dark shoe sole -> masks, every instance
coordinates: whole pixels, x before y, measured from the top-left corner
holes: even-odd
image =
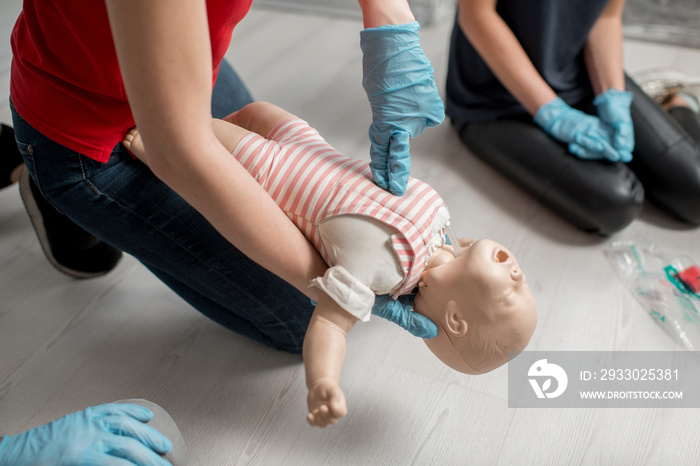
[[[97,277],[107,273],[115,268],[122,255],[120,251],[91,236],[94,244],[84,248],[76,249],[75,254],[87,257],[98,254],[103,257],[102,267],[96,267],[93,260],[88,270],[81,270],[66,265],[56,258],[53,252],[40,206],[34,196],[42,194],[35,194],[32,189],[30,176],[26,167],[21,173],[19,182],[20,194],[25,207],[44,253],[51,264],[59,271],[73,278],[84,279]],[[53,208],[49,203],[42,198],[42,200],[48,207]],[[79,229],[74,224],[70,228]],[[81,231],[85,235],[89,235],[89,233]]]
[[[0,124],[0,189],[4,188],[12,184],[11,175],[18,167],[24,163],[21,155],[16,145],[14,129],[4,124]]]

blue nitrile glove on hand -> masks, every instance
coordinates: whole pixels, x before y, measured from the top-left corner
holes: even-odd
[[[633,98],[633,93],[626,91],[622,91],[611,88],[597,96],[593,101],[598,113],[599,118],[612,129],[612,145],[620,154],[620,158],[622,162],[628,162],[632,160],[632,154],[635,144],[634,130],[631,115],[630,108]]]
[[[416,312],[412,312],[414,296],[410,295],[404,295],[395,300],[388,295],[377,295],[372,310],[372,314],[393,322],[400,326],[415,336],[425,339],[434,338],[438,332],[437,326],[428,318]]]
[[[113,403],[100,405],[67,415],[59,419],[17,435],[4,437],[0,443],[0,465],[24,466],[36,464],[58,466],[96,466],[116,464],[133,464],[145,466],[167,466],[171,464],[160,457],[157,453],[168,453],[172,448],[171,442],[157,430],[145,424],[154,416],[151,411],[138,405]]]
[[[444,106],[433,78],[433,69],[419,44],[419,23],[413,22],[408,24],[382,26],[361,31],[360,36],[363,55],[363,86],[368,96],[373,119],[369,132],[371,145],[370,152],[371,161],[370,166],[374,182],[380,187],[396,195],[405,193],[410,171],[409,137],[419,136],[426,126],[438,126],[444,119]]]
[[[534,117],[534,121],[556,140],[568,144],[568,148],[571,153],[582,159],[590,160],[601,159],[607,159],[611,161],[617,161],[621,158],[619,153],[611,144],[612,130],[603,123],[600,118],[590,115],[575,109],[566,104],[561,98],[558,97],[540,108]]]

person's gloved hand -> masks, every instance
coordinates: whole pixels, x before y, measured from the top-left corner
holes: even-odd
[[[425,339],[434,338],[438,332],[437,326],[428,318],[412,310],[414,297],[411,295],[404,295],[395,300],[388,295],[377,295],[372,310],[373,314],[397,324],[415,336]]]
[[[621,162],[628,162],[632,160],[632,154],[635,144],[634,130],[630,110],[633,97],[632,93],[611,88],[597,96],[593,101],[598,113],[600,119],[612,129],[612,145],[620,154]]]
[[[360,36],[363,55],[363,86],[368,96],[373,118],[369,131],[371,160],[370,167],[374,182],[380,187],[396,195],[405,193],[410,171],[409,137],[418,137],[426,126],[438,126],[444,119],[444,106],[433,78],[433,69],[419,44],[419,23],[413,22],[408,24],[384,26],[362,30]]]
[[[559,141],[568,144],[569,151],[580,158],[589,160],[600,159],[607,159],[611,161],[620,161],[620,154],[611,144],[612,132],[599,118],[575,109],[566,104],[561,98],[558,97],[539,108],[533,120],[549,134]]]
[[[153,412],[143,407],[132,404],[114,404],[100,405],[67,415],[59,419],[16,435],[4,437],[0,443],[0,464],[18,466],[41,464],[56,466],[98,466],[112,464],[133,464],[147,466],[166,466],[171,464],[159,457],[158,453],[167,453],[173,448],[171,442],[157,430],[145,424],[153,417]],[[127,460],[132,463],[126,463],[122,460]]]

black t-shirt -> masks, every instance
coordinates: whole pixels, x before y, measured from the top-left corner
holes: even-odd
[[[498,0],[497,12],[510,27],[540,74],[559,96],[571,105],[591,96],[592,92],[584,63],[583,49],[590,30],[609,0]],[[456,20],[452,34],[446,88],[446,114],[460,121],[472,122],[488,120],[503,116],[528,113],[501,84],[462,32]]]

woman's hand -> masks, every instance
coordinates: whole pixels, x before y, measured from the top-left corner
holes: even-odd
[[[0,464],[18,466],[40,464],[50,464],[56,466],[72,466],[112,464],[120,460],[127,460],[136,465],[153,466],[165,466],[170,464],[158,455],[168,453],[172,448],[171,442],[157,430],[145,424],[154,416],[151,411],[138,405],[113,403],[100,405],[67,415],[59,419],[17,435],[4,437],[0,445]]]
[[[390,321],[400,326],[415,336],[425,339],[434,338],[438,332],[437,326],[428,318],[418,313],[413,311],[413,295],[404,295],[395,300],[387,295],[380,295],[375,298],[375,303],[372,309],[373,314]]]
[[[372,122],[369,133],[371,143],[370,154],[371,160],[370,167],[374,181],[380,187],[400,196],[405,192],[410,172],[409,138],[419,136],[426,126],[438,126],[444,119],[444,107],[433,78],[433,69],[419,44],[418,23],[414,21],[408,24],[389,25],[363,30],[361,34],[361,48],[363,52],[363,86],[367,94],[372,111]]]
[[[598,118],[575,109],[568,105],[559,97],[542,106],[535,115],[534,121],[556,140],[568,144],[569,151],[580,158],[588,160],[605,159],[612,161],[620,160],[620,153],[611,145],[612,131]]]
[[[593,102],[597,109],[598,114],[600,118],[605,124],[609,126],[612,132],[612,145],[620,154],[620,160],[625,163],[632,160],[632,154],[635,144],[635,140],[634,129],[630,109],[633,97],[631,92],[611,88],[596,97]]]

